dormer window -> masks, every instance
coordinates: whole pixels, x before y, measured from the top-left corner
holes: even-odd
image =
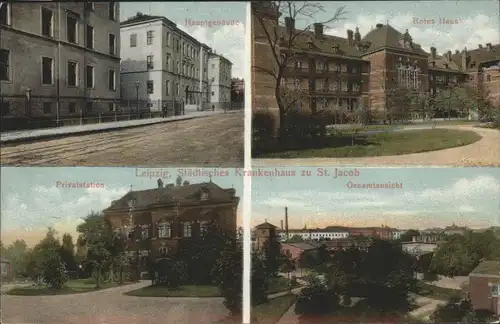
[[[203,191],[202,190],[200,199],[203,200],[207,200],[209,199],[209,195],[208,191]]]

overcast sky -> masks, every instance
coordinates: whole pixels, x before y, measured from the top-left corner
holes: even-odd
[[[426,52],[430,52],[430,46],[437,47],[437,52],[442,54],[448,51],[461,50],[465,47],[472,49],[477,48],[479,43],[483,45],[487,43],[498,44],[500,40],[500,2],[496,0],[484,1],[479,0],[469,1],[444,1],[363,1],[345,2],[341,1],[321,2],[326,12],[321,12],[310,19],[303,16],[298,16],[297,26],[302,28],[314,22],[324,22],[331,19],[338,8],[344,7],[345,13],[340,21],[329,24],[330,29],[325,32],[337,36],[346,37],[346,30],[358,27],[362,37],[379,23],[386,24],[387,22],[401,32],[408,30],[414,42],[420,44]],[[453,24],[440,24],[441,19],[457,22]]]
[[[246,2],[241,2],[144,2],[120,2],[121,21],[136,15],[137,12],[154,15],[163,16],[176,23],[179,28],[187,32],[199,41],[210,46],[218,53],[223,55],[233,63],[232,72],[232,76],[240,78],[244,77],[245,22]],[[189,26],[186,23],[187,18],[193,21],[212,20],[236,21],[239,23],[229,26],[217,26],[211,27]]]
[[[333,225],[358,226],[376,226],[385,225],[404,229],[415,228],[443,227],[455,224],[482,228],[500,224],[500,169],[490,168],[359,168],[359,176],[333,179],[335,168],[328,168],[331,176],[315,176],[317,169],[295,168],[295,176],[277,177],[252,177],[252,226],[267,221],[277,226],[284,217],[284,207],[288,206],[289,224],[290,228],[303,228],[305,223],[309,228]],[[402,189],[355,189],[351,184],[392,183],[402,184]],[[301,176],[302,170],[311,170],[311,176]],[[341,170],[351,170],[346,167]]]
[[[28,244],[36,243],[45,235],[47,227],[51,226],[61,233],[68,232],[74,235],[77,224],[92,211],[101,211],[110,205],[111,201],[120,198],[129,191],[132,184],[132,190],[143,190],[157,187],[157,172],[161,170],[164,183],[174,183],[180,169],[152,169],[85,167],[59,167],[55,168],[37,167],[1,167],[1,225],[2,241],[7,244],[18,238],[25,239]],[[228,176],[212,176],[212,181],[223,188],[235,187],[237,196],[242,197],[243,188],[243,178],[236,176],[233,169],[219,169],[220,173],[228,170]],[[84,182],[98,184],[102,184],[104,188],[63,188],[63,182]],[[208,176],[202,176],[192,177],[184,176],[183,179],[195,183],[210,181]],[[241,222],[242,201],[240,201],[238,215]],[[140,175],[146,172],[154,173],[149,177]],[[195,169],[210,171],[214,169]]]

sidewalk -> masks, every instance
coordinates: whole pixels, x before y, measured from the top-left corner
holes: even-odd
[[[27,130],[8,132],[0,134],[0,144],[10,144],[20,142],[24,142],[33,141],[41,139],[45,139],[87,134],[99,132],[103,132],[116,130],[170,122],[198,118],[207,117],[225,113],[221,110],[216,112],[209,111],[191,112],[188,114],[180,116],[175,116],[164,118],[156,118],[135,120],[82,125],[43,129]],[[235,110],[229,111],[226,113],[233,113],[240,112],[243,110]]]

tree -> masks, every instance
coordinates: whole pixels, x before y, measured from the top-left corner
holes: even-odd
[[[40,273],[44,279],[44,283],[45,282],[55,289],[61,289],[65,285],[68,280],[65,264],[57,250],[50,249],[43,251],[42,255],[40,255],[41,259],[38,260],[39,264]]]
[[[296,59],[303,55],[303,51],[297,44],[297,40],[312,28],[312,24],[306,26],[302,29],[297,29],[292,32],[284,34],[282,33],[283,29],[279,24],[279,15],[272,19],[261,14],[260,10],[264,7],[274,7],[272,9],[286,17],[290,18],[296,21],[310,20],[317,13],[326,11],[321,4],[311,3],[307,2],[299,3],[292,1],[255,1],[251,6],[252,14],[256,19],[255,25],[260,31],[254,35],[259,41],[269,45],[269,53],[270,67],[264,66],[253,66],[252,68],[258,73],[270,79],[274,88],[274,95],[278,106],[279,114],[279,138],[284,140],[287,127],[285,116],[289,109],[295,106],[296,99],[292,96],[286,93],[288,88],[284,86],[284,79],[287,75],[287,69],[291,66],[295,64]],[[344,12],[343,8],[339,8],[330,19],[320,22],[327,27],[331,23],[339,20]],[[291,97],[292,100],[286,100]]]
[[[169,258],[162,258],[157,262],[156,269],[158,273],[158,277],[156,281],[157,284],[164,285],[171,289],[177,289],[184,283],[187,278],[186,271],[186,264],[182,261]]]
[[[289,283],[289,288],[291,291],[291,278],[290,276],[292,272],[296,270],[296,262],[292,255],[290,251],[288,251],[288,250],[284,252],[282,259],[283,260],[280,268],[281,272],[286,273],[288,277]]]
[[[243,260],[243,249],[240,241],[228,240],[225,245],[212,271],[215,282],[224,297],[224,306],[230,311],[231,315],[240,315],[242,311],[242,282]]]
[[[74,271],[78,268],[77,267],[74,254],[75,252],[75,247],[73,243],[73,239],[71,235],[67,233],[65,233],[62,238],[62,243],[61,247],[59,251],[60,256],[65,265],[67,270],[70,271]]]
[[[411,242],[413,239],[413,237],[417,237],[420,236],[420,232],[417,230],[411,229],[402,234],[399,240],[402,242]]]
[[[436,310],[431,314],[430,319],[435,323],[455,323],[459,324],[482,323],[487,323],[494,320],[495,316],[491,311],[485,310],[474,310],[469,299],[458,299],[460,298],[450,298],[446,304],[438,306]]]
[[[268,276],[273,277],[279,276],[278,275],[281,265],[283,261],[282,257],[281,244],[276,240],[268,240],[263,244],[262,251],[262,259],[267,272]]]
[[[17,240],[7,247],[2,245],[2,250],[1,255],[6,258],[11,262],[11,266],[12,272],[14,276],[25,276],[27,271],[28,261],[30,251],[27,246],[24,240]]]
[[[268,297],[269,280],[267,275],[265,266],[258,254],[254,253],[252,254],[251,275],[251,299],[252,305],[258,305],[268,301]]]

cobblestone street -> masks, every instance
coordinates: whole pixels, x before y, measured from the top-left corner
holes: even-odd
[[[123,295],[124,292],[135,290],[150,284],[149,282],[135,284],[88,293],[53,296],[18,296],[2,295],[2,323],[8,324],[117,324],[122,323],[139,324],[155,324],[159,323],[180,324],[190,323],[209,324],[216,323],[226,317],[228,313],[222,303],[222,298],[175,298],[135,297]]]
[[[23,144],[1,146],[1,158],[3,166],[26,166],[30,165],[45,166],[133,166],[156,167],[176,166],[191,167],[242,167],[244,159],[244,111],[240,113],[222,114],[206,117],[114,131],[97,133],[93,134],[41,141]]]

